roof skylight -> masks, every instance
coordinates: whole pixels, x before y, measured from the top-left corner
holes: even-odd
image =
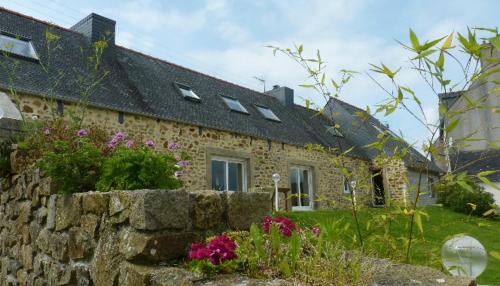
[[[33,45],[31,41],[27,40],[17,37],[5,34],[0,34],[0,49],[1,51],[20,56],[27,58],[38,60],[39,59]]]
[[[230,109],[234,111],[248,114],[248,112],[244,106],[236,99],[230,98],[231,97],[222,96],[222,98],[226,104]]]
[[[272,110],[266,107],[256,105],[256,107],[261,114],[267,119],[275,121],[281,122],[281,121]]]
[[[182,96],[186,99],[194,100],[196,101],[200,101],[200,97],[188,86],[182,84],[176,83],[175,84]]]

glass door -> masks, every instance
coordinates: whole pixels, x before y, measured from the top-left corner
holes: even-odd
[[[295,166],[290,168],[290,185],[292,196],[292,210],[311,210],[313,207],[313,201],[312,178],[311,169],[307,167],[301,167]]]

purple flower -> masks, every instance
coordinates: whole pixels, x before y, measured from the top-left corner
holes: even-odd
[[[178,166],[181,167],[187,167],[189,164],[189,162],[185,160],[179,160],[177,163]]]
[[[155,147],[155,142],[151,139],[150,139],[146,141],[145,144],[147,146],[153,148]]]
[[[208,245],[200,244],[192,244],[188,255],[189,259],[194,260],[202,260],[209,259],[213,265],[218,265],[223,262],[237,258],[236,251],[237,246],[235,241],[226,236],[222,235],[216,237],[209,242]]]
[[[134,141],[132,140],[127,140],[125,144],[125,147],[128,148],[132,148],[134,145]]]
[[[193,243],[189,252],[188,257],[191,260],[203,260],[209,257],[210,255],[210,251],[205,245],[197,243]]]
[[[174,175],[175,175],[176,178],[179,178],[183,176],[183,172],[181,171],[176,171]]]
[[[114,149],[116,147],[116,143],[113,143],[111,142],[107,144],[107,147],[110,149]]]
[[[321,231],[319,227],[313,227],[311,228],[311,232],[314,236],[318,237],[320,235]]]
[[[178,162],[182,160],[181,156],[179,155],[175,155],[176,162],[177,160]]]
[[[50,135],[51,131],[50,132],[50,128],[47,127],[43,129],[44,136],[45,135],[47,136]]]
[[[174,143],[170,143],[167,145],[167,149],[170,151],[174,151],[180,148],[180,145],[176,143],[172,142]]]
[[[77,132],[77,136],[80,137],[84,137],[88,135],[88,132],[84,129],[79,129]]]
[[[120,141],[124,139],[125,136],[123,132],[119,131],[121,132],[117,132],[114,136],[113,139],[116,139],[116,141]]]

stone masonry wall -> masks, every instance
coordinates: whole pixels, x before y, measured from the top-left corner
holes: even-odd
[[[307,150],[302,146],[298,146],[217,130],[130,114],[125,113],[123,125],[118,122],[118,112],[104,109],[88,108],[85,123],[90,124],[98,124],[105,127],[111,132],[121,131],[148,139],[153,139],[160,148],[165,148],[169,142],[178,142],[188,152],[192,159],[183,180],[187,189],[211,189],[211,183],[208,171],[210,164],[210,156],[214,155],[243,158],[247,160],[248,170],[248,191],[267,191],[273,188],[273,183],[271,179],[273,173],[278,173],[282,176],[278,187],[289,188],[289,168],[293,165],[298,165],[311,167],[313,171],[314,208],[321,208],[340,207],[349,203],[347,199],[348,195],[343,193],[343,177],[340,170],[336,169],[332,162],[333,154],[314,150]],[[32,96],[24,95],[18,95],[20,99],[19,106],[27,118],[37,117],[41,119],[50,119],[56,102]],[[365,201],[368,205],[372,187],[370,175],[371,162],[348,156],[345,160],[345,166],[353,171],[359,185],[367,187],[357,192],[360,202],[362,195],[366,197]],[[64,110],[65,115],[76,108],[70,104],[64,103]],[[391,171],[397,171],[392,176],[396,177],[401,176],[400,169],[389,169],[387,175]],[[386,187],[387,192],[392,190]]]
[[[185,257],[190,243],[200,241],[209,236],[229,230],[247,230],[252,223],[260,223],[263,217],[270,213],[269,193],[239,193],[209,191],[159,190],[118,191],[102,193],[94,192],[60,195],[49,178],[45,178],[37,169],[27,169],[10,178],[0,178],[0,285],[151,285],[135,280],[142,267],[158,269],[159,265],[170,265]],[[164,273],[169,269],[160,267]]]

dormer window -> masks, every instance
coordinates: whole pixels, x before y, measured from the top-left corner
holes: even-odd
[[[183,84],[178,83],[174,83],[174,84],[182,96],[186,99],[197,101],[200,101],[200,97],[188,86]]]
[[[271,109],[263,106],[260,106],[256,105],[257,110],[263,115],[266,119],[274,121],[281,122],[281,121]]]
[[[0,33],[0,51],[30,59],[37,60],[39,59],[37,54],[31,41],[27,39],[20,37],[4,33]]]
[[[242,113],[249,114],[245,107],[239,102],[239,100],[225,96],[221,96],[224,101],[229,108],[233,111],[239,112]]]

